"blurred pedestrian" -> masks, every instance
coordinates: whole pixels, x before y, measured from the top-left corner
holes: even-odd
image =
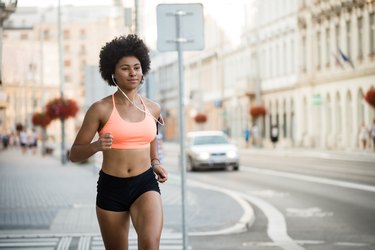
[[[375,152],[375,119],[373,119],[373,123],[371,125],[370,130],[371,140],[372,138],[373,149]]]
[[[9,145],[10,137],[11,136],[7,133],[3,133],[1,136],[2,146],[3,144],[3,149],[7,149]]]
[[[365,149],[367,148],[367,141],[369,136],[369,132],[365,124],[366,123],[362,123],[362,124],[359,131],[359,139],[361,144],[364,150]]]
[[[38,142],[38,135],[35,129],[36,128],[33,128],[29,137],[29,141],[28,139],[29,144],[29,148],[31,149],[33,154],[36,154]]]
[[[257,144],[260,143],[260,132],[258,127],[256,123],[255,122],[252,128],[253,140],[254,145],[257,146],[261,146]]]
[[[22,152],[24,155],[27,151],[28,143],[28,135],[25,128],[24,128],[20,131],[19,136],[19,141]]]
[[[245,144],[246,148],[249,147],[249,142],[251,134],[249,127],[246,127],[245,132],[244,130],[244,134]]]
[[[161,131],[159,131],[157,135],[157,147],[158,157],[161,163],[162,162],[163,162],[164,157],[163,146],[163,135]]]
[[[272,125],[271,128],[271,142],[273,143],[273,147],[275,148],[279,138],[279,130],[277,125]]]
[[[138,90],[150,68],[150,62],[149,51],[143,41],[134,34],[116,38],[106,44],[100,51],[99,69],[102,77],[110,86],[117,86],[117,91],[112,95],[106,97],[92,105],[88,110],[70,152],[70,160],[77,162],[85,160],[97,152],[102,151],[103,157],[102,167],[100,171],[97,186],[96,212],[104,244],[106,249],[128,249],[128,241],[130,218],[137,234],[138,242],[138,249],[159,249],[160,240],[163,224],[163,210],[158,181],[162,183],[166,181],[168,176],[158,157],[156,136],[158,123],[164,125],[160,113],[161,108],[158,104],[138,94]],[[100,137],[96,140],[92,141],[97,131]]]

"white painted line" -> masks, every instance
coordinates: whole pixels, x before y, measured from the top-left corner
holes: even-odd
[[[230,227],[213,231],[195,232],[189,232],[188,235],[191,236],[202,236],[223,235],[244,232],[250,227],[251,227],[254,221],[254,212],[252,207],[239,195],[235,192],[223,188],[208,184],[197,181],[192,180],[188,179],[188,185],[190,185],[202,188],[213,190],[219,192],[225,193],[236,201],[242,208],[244,212],[242,216],[237,223]],[[174,179],[180,179],[179,175],[169,174],[169,179],[172,175]]]
[[[350,242],[337,242],[333,244],[336,245],[341,246],[354,247],[362,247],[369,246],[369,244],[362,243]]]
[[[91,237],[87,236],[82,236],[84,237],[80,237],[78,244],[78,250],[89,250],[90,246],[90,243]]]
[[[242,198],[243,197],[256,206],[264,213],[268,220],[268,227],[267,231],[268,235],[273,242],[278,246],[283,249],[288,250],[306,250],[302,247],[290,237],[287,233],[287,228],[285,218],[282,213],[269,203],[257,197],[241,193]]]
[[[255,173],[275,176],[288,178],[293,179],[306,181],[310,182],[330,185],[335,186],[343,187],[347,188],[360,190],[364,191],[375,192],[375,186],[368,185],[349,182],[330,179],[326,178],[310,176],[292,173],[290,173],[272,170],[256,168],[252,167],[245,167],[245,166],[241,168],[243,171]]]
[[[254,211],[252,207],[238,194],[236,192],[232,191],[212,185],[206,184],[192,180],[188,180],[189,184],[196,186],[198,186],[202,188],[209,189],[227,194],[229,196],[235,200],[242,208],[244,210],[244,214],[242,216],[236,224],[228,228],[223,229],[214,231],[198,232],[189,232],[189,236],[199,236],[220,235],[224,235],[236,233],[244,232],[251,227],[254,221]]]

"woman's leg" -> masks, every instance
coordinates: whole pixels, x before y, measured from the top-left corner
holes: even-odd
[[[133,204],[130,209],[130,213],[132,221],[138,237],[138,250],[159,250],[160,240],[163,224],[163,213],[161,197],[159,193],[155,191],[148,191],[140,196]]]
[[[117,250],[119,249],[124,250],[128,250],[128,242],[129,226],[130,222],[129,217],[129,212],[117,212],[105,210],[98,207],[96,207],[96,211],[101,233],[106,250]]]

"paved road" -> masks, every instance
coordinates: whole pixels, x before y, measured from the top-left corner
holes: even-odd
[[[79,165],[70,163],[65,166],[61,165],[57,157],[34,155],[29,152],[23,155],[19,149],[11,149],[0,152],[0,249],[7,249],[11,246],[21,249],[35,248],[40,249],[104,249],[102,245],[94,207],[96,191],[97,171],[93,164]],[[240,220],[244,212],[243,207],[232,197],[227,194],[195,185],[190,185],[187,193],[188,207],[189,233],[196,235],[219,232],[230,228]],[[162,239],[162,249],[182,249],[181,238],[181,197],[180,182],[178,176],[171,174],[169,182],[160,185],[164,204],[165,222]],[[135,233],[131,230],[130,242],[135,242]],[[213,208],[221,207],[221,209],[215,209],[213,214]],[[225,206],[220,206],[224,202]]]

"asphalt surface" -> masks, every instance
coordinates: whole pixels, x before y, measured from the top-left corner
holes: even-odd
[[[45,239],[43,244],[52,246],[65,245],[57,249],[103,249],[95,211],[96,184],[98,176],[98,168],[91,163],[85,164],[74,164],[69,162],[65,165],[61,164],[57,156],[42,156],[38,153],[34,155],[31,151],[23,155],[19,148],[11,148],[0,152],[0,249],[6,249],[10,246],[22,246],[24,240],[28,242],[37,239]],[[230,233],[230,229],[240,221],[244,213],[244,209],[238,201],[226,193],[196,184],[190,183],[186,191],[188,228],[189,234],[196,235]],[[179,176],[171,175],[167,183],[160,184],[164,208],[165,217],[162,239],[181,239],[182,225],[181,192]],[[243,222],[237,226],[236,230],[245,229],[247,225]],[[135,240],[135,233],[132,227],[130,234],[130,241]],[[167,249],[181,249],[181,240],[175,244],[176,248]],[[86,247],[81,247],[85,238],[89,237]],[[94,248],[96,243],[99,248]]]
[[[95,208],[96,184],[99,170],[97,162],[93,160],[86,164],[74,164],[69,162],[65,165],[61,165],[57,151],[54,155],[44,156],[30,152],[23,154],[19,148],[11,148],[7,150],[0,151],[0,249],[104,249],[96,219]],[[186,192],[188,228],[189,236],[212,236],[243,231],[252,224],[254,214],[250,212],[251,206],[246,202],[219,188],[188,180],[188,186]],[[168,182],[160,185],[164,207],[165,219],[161,245],[161,249],[182,249],[181,183],[179,175],[171,175]],[[375,154],[371,151],[362,152],[340,151],[324,151],[305,149],[275,149],[241,148],[240,155],[272,155],[306,157],[355,161],[375,162]],[[174,143],[164,143],[165,150],[172,154],[177,154],[178,145]],[[134,229],[130,231],[130,249],[136,249],[136,238]],[[168,153],[164,159],[168,163]]]

